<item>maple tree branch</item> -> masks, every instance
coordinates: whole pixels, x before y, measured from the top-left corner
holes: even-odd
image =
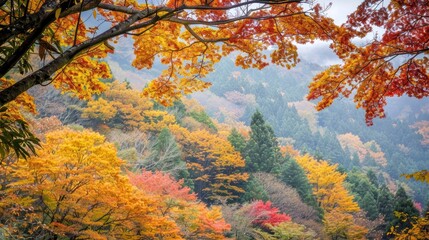
[[[255,16],[248,16],[246,15],[228,19],[215,21],[192,20],[188,19],[181,19],[176,17],[172,17],[168,19],[169,21],[182,24],[185,25],[198,25],[215,26],[222,25],[243,20],[248,20],[246,19],[255,20],[267,20],[281,18],[291,17],[297,15],[305,15],[306,12],[296,12],[296,13],[277,15],[274,16],[270,15],[253,17]]]
[[[82,10],[85,11],[91,9],[97,6],[101,0],[86,0],[81,4],[75,5],[74,0],[67,0],[57,5],[55,0],[51,0],[45,2],[42,6],[39,11],[28,15],[27,14],[15,20],[5,27],[0,30],[0,46],[4,44],[7,40],[20,34],[25,34],[31,29],[35,27],[40,25],[47,15],[52,15],[52,12],[55,12],[56,6],[58,6],[62,8],[59,18],[62,18],[79,11],[82,4]],[[54,21],[55,17],[51,20]]]
[[[20,94],[26,91],[33,86],[41,84],[45,81],[50,79],[53,74],[75,58],[79,54],[88,49],[104,42],[111,38],[135,30],[153,26],[157,22],[163,20],[183,24],[188,31],[199,41],[203,43],[218,42],[229,40],[227,38],[213,39],[205,39],[197,34],[189,25],[192,24],[203,24],[207,26],[213,26],[225,24],[246,19],[263,20],[294,16],[295,15],[305,14],[305,12],[260,16],[253,16],[253,12],[262,10],[269,5],[285,4],[292,3],[305,3],[308,1],[302,0],[282,0],[278,1],[270,0],[252,0],[222,7],[200,6],[187,6],[183,4],[174,8],[163,6],[151,9],[147,7],[142,10],[137,10],[121,6],[117,6],[101,3],[100,0],[86,0],[81,4],[89,4],[81,9],[90,9],[96,7],[113,11],[124,12],[131,15],[126,20],[121,22],[97,36],[71,47],[49,63],[38,70],[20,80],[11,86],[1,91],[2,97],[0,100],[0,107],[13,100]],[[55,20],[55,9],[62,8],[60,17],[79,11],[82,5],[78,4],[65,6],[56,4],[50,13],[45,17],[43,22],[37,22],[26,26],[37,26],[18,49],[9,57],[7,62],[1,66],[0,76],[6,74],[22,57],[38,38],[46,27]],[[232,9],[236,9],[243,6],[254,6],[253,8],[249,8],[239,16],[217,21],[201,21],[194,19],[181,19],[176,17],[178,12],[195,10],[202,11],[221,10],[225,12]],[[69,3],[74,0],[63,0],[61,4]],[[255,5],[259,3],[263,7]],[[138,21],[145,19],[142,23]],[[162,12],[162,15],[157,13]]]
[[[170,18],[173,15],[179,11],[183,11],[178,9],[173,9],[166,7],[159,7],[158,9],[150,11],[151,10],[143,10],[138,13],[139,14],[145,14],[146,12],[145,18],[151,16],[151,15],[155,15],[154,17],[158,18],[158,20],[152,23],[154,24],[155,23],[159,20],[164,19]],[[148,26],[153,24],[151,24],[147,24],[147,22],[143,22],[141,23],[135,24],[129,27],[127,31],[130,31],[140,29]],[[169,12],[161,17],[156,14],[159,12],[164,12],[162,11],[166,11]]]
[[[251,0],[249,1],[245,1],[235,4],[228,6],[216,7],[205,5],[201,5],[191,6],[183,5],[185,9],[190,10],[210,10],[208,11],[215,10],[230,10],[241,7],[245,6],[261,4],[278,5],[296,3],[304,3],[308,1],[302,0],[277,0],[279,1],[273,0]]]
[[[34,26],[35,26],[33,30],[24,40],[19,47],[17,47],[11,55],[7,57],[7,60],[1,64],[0,69],[0,77],[2,77],[12,69],[29,49],[31,48],[37,39],[41,36],[43,32],[50,24],[56,20],[55,14],[56,9],[63,8],[67,9],[73,0],[68,0],[63,2],[58,5],[54,5],[55,1],[51,2],[51,1],[46,2],[39,11],[40,15]],[[14,33],[7,35],[4,39],[0,39],[0,45],[3,40],[7,41],[11,37],[16,35],[18,33]],[[81,4],[74,6],[78,6],[84,9],[82,5],[86,2],[82,2]],[[92,0],[88,0],[87,3],[96,2]],[[73,12],[67,11],[70,15]],[[13,28],[5,30],[13,30]],[[30,28],[32,26],[25,26]],[[29,29],[23,29],[27,31]],[[0,34],[1,37],[1,31]]]
[[[303,0],[281,0],[277,1],[273,0],[250,0],[227,6],[219,7],[215,7],[207,5],[189,6],[184,4],[175,8],[168,8],[171,10],[206,10],[210,11],[217,10],[226,11],[245,6],[257,4],[264,4],[277,5],[289,3],[299,3],[306,2]],[[136,9],[104,3],[101,3],[97,6],[100,8],[117,12],[120,12],[128,14],[133,14],[137,13],[141,11]]]
[[[76,45],[78,36],[78,32],[81,19],[81,15],[83,10],[83,4],[81,4],[78,17],[77,24],[76,24],[73,45],[74,46]]]
[[[0,66],[0,77],[3,77],[14,66],[31,47],[34,43],[40,36],[48,25],[55,19],[54,12],[50,14],[38,25],[14,52],[11,56],[9,56],[5,62]]]
[[[140,12],[142,10],[137,10],[135,9],[122,6],[115,5],[111,4],[103,3],[99,3],[97,7],[102,9],[109,10],[116,12],[119,12],[129,14],[135,14]]]
[[[146,17],[152,15],[164,7],[161,7],[147,12],[142,11],[130,17],[126,20],[109,29],[95,37],[70,48],[55,59],[43,67],[31,74],[27,76],[5,89],[1,91],[2,98],[0,100],[0,107],[15,99],[19,95],[34,86],[42,83],[51,78],[49,77],[68,63],[73,60],[74,57],[86,50],[112,38],[130,31],[130,26],[137,21]],[[153,18],[143,23],[146,26],[149,26],[164,18],[154,14]]]
[[[199,41],[205,43],[213,43],[226,41],[230,39],[231,38],[227,38],[211,39],[204,39],[195,32],[188,24],[184,24],[185,27],[187,31]]]

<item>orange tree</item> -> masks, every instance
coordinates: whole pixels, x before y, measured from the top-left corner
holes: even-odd
[[[346,97],[353,96],[356,106],[365,110],[367,124],[371,126],[373,118],[385,116],[384,109],[387,97],[400,96],[405,94],[412,97],[421,98],[429,96],[429,60],[427,56],[429,52],[429,0],[392,0],[387,3],[382,0],[364,0],[354,13],[349,16],[345,27],[356,36],[364,37],[372,33],[375,26],[383,29],[383,34],[363,46],[359,46],[346,41],[334,41],[332,47],[343,62],[339,65],[334,65],[316,76],[310,87],[309,99],[323,98],[316,107],[320,110],[332,104],[333,100],[342,95]]]
[[[26,160],[20,159],[14,164],[2,165],[2,180],[0,188],[0,218],[1,234],[7,238],[27,238],[50,239],[64,238],[77,239],[105,239],[113,237],[119,239],[181,239],[179,229],[173,219],[168,219],[157,212],[160,207],[159,202],[152,196],[146,193],[140,192],[132,186],[127,177],[121,174],[121,167],[123,163],[117,156],[113,144],[105,142],[104,137],[97,133],[86,131],[78,132],[67,129],[47,133],[43,149],[37,151],[37,156],[32,156]]]
[[[63,91],[71,92],[82,98],[88,98],[94,93],[100,93],[105,87],[99,78],[109,78],[110,74],[107,64],[99,62],[109,53],[115,52],[109,41],[115,42],[120,37],[128,36],[132,38],[135,58],[131,64],[138,69],[151,68],[156,58],[168,68],[145,88],[144,93],[166,104],[185,94],[208,87],[208,83],[200,80],[213,70],[213,64],[232,52],[237,51],[236,64],[245,68],[249,67],[264,68],[269,62],[264,51],[274,46],[275,50],[271,54],[271,62],[286,67],[293,67],[297,62],[297,49],[294,43],[307,43],[319,39],[326,40],[338,30],[331,19],[324,17],[321,13],[322,7],[312,1],[298,0],[196,0],[129,1],[119,0],[17,0],[15,1],[0,1],[0,78],[7,78],[10,84],[1,86],[0,106],[7,104],[35,85],[45,85],[51,83]],[[108,27],[100,27],[87,23],[82,16],[88,10],[98,20],[110,23]],[[33,69],[31,62],[32,53],[38,54],[42,62],[41,68]],[[11,77],[16,78],[16,83]]]

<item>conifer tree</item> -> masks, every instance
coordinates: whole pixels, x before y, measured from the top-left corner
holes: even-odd
[[[389,190],[386,185],[383,184],[380,188],[379,190],[379,194],[377,200],[378,212],[384,216],[385,221],[390,222],[393,216],[393,203],[394,197],[392,193]]]
[[[401,232],[403,229],[412,227],[412,220],[419,216],[419,211],[415,208],[413,203],[409,196],[406,193],[403,187],[401,185],[397,191],[394,199],[395,203],[394,206],[393,211],[397,213],[406,214],[406,221],[402,218],[396,214],[394,214],[393,218],[389,225],[390,225],[389,229],[394,226],[397,232]]]
[[[367,153],[364,158],[363,163],[368,166],[377,166],[377,164],[374,159],[374,158],[371,157],[369,153]]]
[[[245,188],[245,192],[241,198],[242,202],[250,202],[256,200],[262,200],[265,202],[269,200],[267,192],[264,188],[263,186],[258,179],[256,179],[252,174],[251,176],[246,184]]]
[[[362,198],[360,206],[366,211],[366,216],[367,216],[369,220],[375,220],[378,216],[379,215],[377,207],[377,203],[371,191],[367,191],[363,198]]]
[[[371,183],[372,184],[378,188],[379,186],[378,179],[374,171],[372,170],[370,170],[367,172],[367,176]]]
[[[352,167],[352,162],[351,155],[352,155],[348,147],[345,147],[344,152],[345,160],[343,161],[341,165],[346,169],[351,169]]]
[[[352,156],[351,164],[351,168],[355,166],[360,166],[360,160],[358,155],[357,152],[354,152]]]
[[[302,167],[298,165],[294,159],[289,159],[284,166],[281,173],[281,180],[288,185],[296,189],[302,201],[313,207],[319,207],[314,196],[312,193],[312,187],[309,182]]]
[[[246,146],[245,153],[246,165],[248,172],[280,172],[280,167],[279,169],[281,155],[280,154],[278,144],[275,136],[273,130],[270,125],[266,124],[262,114],[257,110],[252,117],[251,126],[250,139]]]
[[[242,135],[234,128],[231,132],[229,136],[228,135],[228,140],[234,148],[235,150],[239,152],[240,152],[243,156],[246,145],[246,141]]]

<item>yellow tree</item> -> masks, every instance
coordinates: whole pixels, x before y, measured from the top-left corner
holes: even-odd
[[[126,176],[121,175],[122,161],[116,157],[116,151],[113,144],[105,142],[105,138],[97,133],[86,131],[78,132],[65,129],[47,134],[45,143],[37,155],[26,160],[20,160],[15,164],[8,166],[3,170],[6,174],[7,184],[3,184],[1,191],[0,221],[7,237],[40,238],[56,238],[61,237],[76,238],[104,239],[113,237],[119,239],[163,238],[168,239],[180,238],[180,231],[174,221],[157,214],[158,202],[150,196],[144,194],[133,187]]]
[[[121,128],[125,130],[131,130],[138,129],[144,131],[159,131],[171,124],[175,123],[175,117],[165,111],[153,109],[153,103],[148,98],[139,96],[138,91],[128,88],[125,83],[115,81],[107,85],[107,89],[99,98],[90,100],[86,108],[83,108],[82,117],[91,120],[94,125],[99,126],[105,124],[110,127]]]
[[[190,177],[194,183],[194,189],[200,198],[209,203],[220,201],[230,201],[238,198],[240,194],[244,192],[241,186],[243,182],[247,181],[248,174],[244,172],[245,162],[242,158],[239,152],[235,151],[233,147],[228,140],[219,137],[205,130],[190,132],[183,128],[176,126],[172,126],[171,129],[177,140],[182,146],[182,150],[185,154],[185,160],[190,173]]]
[[[363,239],[367,231],[365,228],[354,223],[353,217],[352,213],[356,213],[360,210],[358,204],[354,202],[353,197],[346,189],[343,185],[346,175],[337,171],[337,165],[331,165],[326,161],[322,160],[318,161],[307,155],[302,156],[296,156],[296,160],[303,168],[306,171],[309,182],[313,185],[313,192],[322,208],[325,212],[324,217],[325,230],[328,235],[335,239],[339,238],[354,239]]]
[[[0,77],[15,73],[17,82],[1,87],[0,107],[9,102],[35,85],[45,85],[51,83],[63,91],[69,91],[82,98],[88,99],[91,94],[101,92],[106,87],[98,79],[111,77],[107,65],[99,60],[115,50],[110,43],[122,37],[132,36],[135,58],[132,64],[139,69],[152,67],[155,59],[159,59],[167,68],[160,76],[149,83],[144,93],[166,104],[185,94],[206,88],[210,85],[200,80],[213,70],[213,65],[223,57],[234,51],[240,52],[236,57],[236,64],[245,68],[249,67],[264,68],[269,62],[290,68],[298,62],[296,43],[308,43],[318,39],[326,40],[343,32],[328,18],[324,16],[322,7],[312,1],[298,0],[248,0],[244,1],[228,0],[199,1],[189,0],[184,1],[168,0],[143,2],[139,1],[109,0],[48,0],[44,1],[26,0],[16,1],[2,1],[0,7]],[[109,23],[100,28],[84,20],[82,14],[88,11],[97,19]],[[37,53],[42,61],[42,66],[34,69],[30,66],[32,53]],[[270,55],[272,61],[268,60],[265,51],[273,46],[275,50]]]

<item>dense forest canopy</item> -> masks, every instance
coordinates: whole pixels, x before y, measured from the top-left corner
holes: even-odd
[[[311,0],[162,0],[158,1],[112,0],[0,0],[0,238],[71,239],[411,239],[424,239],[429,234],[428,203],[429,106],[425,102],[407,110],[398,110],[397,116],[386,116],[385,107],[389,99],[403,101],[402,95],[418,99],[428,97],[429,2],[425,0],[363,0],[344,23],[336,23],[328,13],[330,5]],[[128,64],[138,71],[151,71],[153,79],[145,79],[143,92],[132,89],[134,79],[119,79],[113,74],[107,59],[120,55],[124,46],[133,52],[133,59]],[[327,41],[341,63],[324,68],[299,59],[297,46],[316,42]],[[210,88],[200,105],[193,93]]]

